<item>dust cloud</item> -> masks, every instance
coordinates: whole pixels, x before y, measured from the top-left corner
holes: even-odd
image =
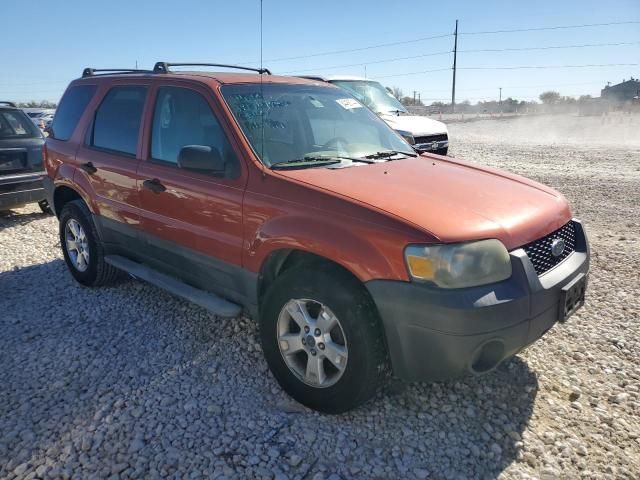
[[[543,115],[502,118],[495,118],[491,120],[480,120],[462,123],[456,123],[454,130],[463,134],[467,140],[488,141],[495,143],[510,143],[552,145],[579,145],[585,147],[607,147],[631,148],[640,147],[640,114],[614,113],[604,116],[550,115]],[[455,143],[455,138],[451,138],[451,142]]]

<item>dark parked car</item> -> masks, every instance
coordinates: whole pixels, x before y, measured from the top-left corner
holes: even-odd
[[[29,203],[38,202],[43,212],[49,212],[45,193],[42,183],[42,178],[45,173],[43,163],[44,136],[40,130],[24,112],[11,102],[0,102],[0,211],[8,210]]]

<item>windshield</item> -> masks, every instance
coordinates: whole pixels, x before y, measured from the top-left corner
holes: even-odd
[[[400,111],[404,113],[408,112],[403,105],[389,92],[378,82],[363,80],[332,80],[329,82],[349,91],[353,95],[360,101],[377,113],[384,113]]]
[[[0,139],[7,138],[23,138],[40,136],[39,130],[25,114],[17,110],[9,110],[1,111],[0,109]]]
[[[267,166],[304,159],[305,157],[350,158],[360,159],[384,151],[397,151],[411,156],[415,155],[411,147],[396,133],[368,109],[345,92],[337,88],[306,85],[265,84],[224,85],[221,90],[239,125],[256,153]]]

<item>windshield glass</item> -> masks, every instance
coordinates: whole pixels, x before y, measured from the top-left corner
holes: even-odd
[[[35,137],[40,136],[39,130],[27,116],[20,111],[14,110],[6,110],[4,111],[0,111],[0,139],[5,138],[11,138],[20,137],[18,138]]]
[[[307,85],[263,84],[224,85],[221,90],[238,123],[256,153],[267,166],[312,157],[344,157],[361,158],[383,151],[397,151],[415,155],[411,147],[396,133],[374,114],[347,93],[336,88]]]
[[[400,111],[401,112],[407,112],[404,106],[389,92],[378,82],[363,80],[332,80],[329,82],[349,91],[353,95],[360,101],[377,113],[384,113]]]

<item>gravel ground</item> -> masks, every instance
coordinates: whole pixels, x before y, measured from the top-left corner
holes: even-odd
[[[339,417],[314,413],[290,401],[273,380],[261,355],[255,323],[244,319],[224,322],[151,286],[130,280],[115,287],[92,290],[78,286],[67,272],[58,245],[56,220],[28,207],[0,217],[0,478],[113,478],[154,477],[302,479],[493,478],[640,478],[640,251],[640,146],[625,132],[635,125],[617,129],[590,119],[564,118],[556,123],[519,119],[452,125],[452,154],[528,176],[562,190],[588,228],[593,251],[587,306],[563,325],[557,325],[540,341],[487,376],[440,384],[393,385],[365,406]],[[593,142],[606,129],[616,138]]]

